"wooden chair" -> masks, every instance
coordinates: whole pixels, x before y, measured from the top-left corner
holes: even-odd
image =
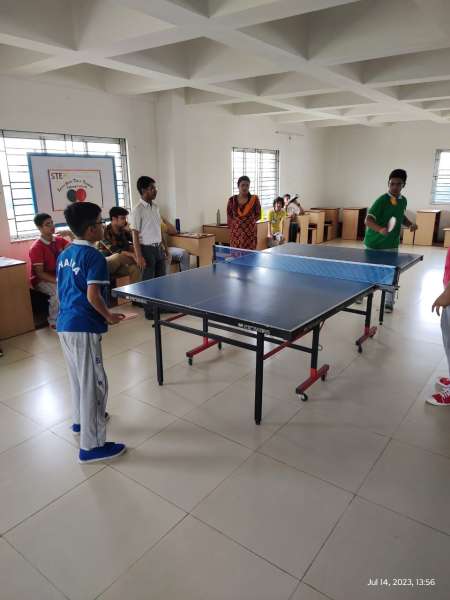
[[[325,218],[325,212],[321,210],[312,210],[306,212],[298,217],[298,221],[300,226],[299,241],[302,244],[306,244],[310,243],[313,244],[322,243],[324,240]]]
[[[291,220],[290,216],[286,216],[283,220],[282,225],[282,229],[283,243],[287,243],[289,240],[289,232]]]

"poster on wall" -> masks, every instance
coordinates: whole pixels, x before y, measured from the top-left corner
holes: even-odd
[[[54,212],[63,212],[68,204],[76,202],[94,202],[103,208],[103,195],[101,170],[82,170],[84,171],[69,169],[49,169],[48,172],[50,187],[52,206]]]
[[[88,156],[84,155],[28,153],[28,160],[34,206],[36,212],[44,212],[50,214],[56,224],[65,224],[64,211],[67,206],[75,202],[93,202],[102,208],[103,216],[106,217],[111,207],[118,204],[118,197],[114,158],[110,156]]]

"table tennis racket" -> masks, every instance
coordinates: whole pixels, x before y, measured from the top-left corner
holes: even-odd
[[[139,315],[136,313],[122,313],[125,314],[124,320],[123,318],[119,323],[116,324],[119,324],[125,321],[136,318]]]
[[[394,216],[390,218],[387,224],[387,230],[389,233],[394,229],[396,225],[397,220]]]

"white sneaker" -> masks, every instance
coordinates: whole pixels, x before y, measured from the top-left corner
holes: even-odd
[[[448,390],[450,390],[450,378],[443,377],[439,377],[436,382],[435,384],[435,388],[437,392],[444,392]]]
[[[450,389],[449,389],[444,392],[438,393],[433,394],[432,396],[426,399],[426,402],[435,406],[448,407],[450,407]]]

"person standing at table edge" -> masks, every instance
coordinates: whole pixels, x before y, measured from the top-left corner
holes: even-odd
[[[250,179],[246,176],[240,176],[237,183],[239,194],[229,198],[227,208],[227,221],[230,232],[230,246],[235,248],[250,249],[255,250],[257,245],[257,222],[261,216],[261,205],[258,196],[250,193]]]
[[[406,185],[407,177],[406,171],[402,169],[395,169],[390,173],[388,181],[388,192],[377,198],[369,210],[365,221],[366,227],[366,231],[364,241],[366,248],[376,250],[397,250],[400,242],[400,233],[402,224],[412,231],[417,230],[417,225],[413,223],[406,217],[405,213],[407,205],[407,198],[400,193]],[[395,300],[395,292],[389,292],[386,292],[386,301],[385,308],[387,312],[392,312]],[[389,221],[395,217],[395,224],[390,232],[388,228]]]
[[[154,201],[157,194],[157,189],[155,180],[147,176],[141,176],[137,181],[137,189],[141,197],[140,201],[130,214],[130,226],[132,233],[133,245],[136,256],[136,263],[142,270],[142,281],[165,275],[166,271],[166,251],[163,244],[161,228],[161,218],[158,205]],[[154,319],[151,307],[145,306],[145,319]]]

